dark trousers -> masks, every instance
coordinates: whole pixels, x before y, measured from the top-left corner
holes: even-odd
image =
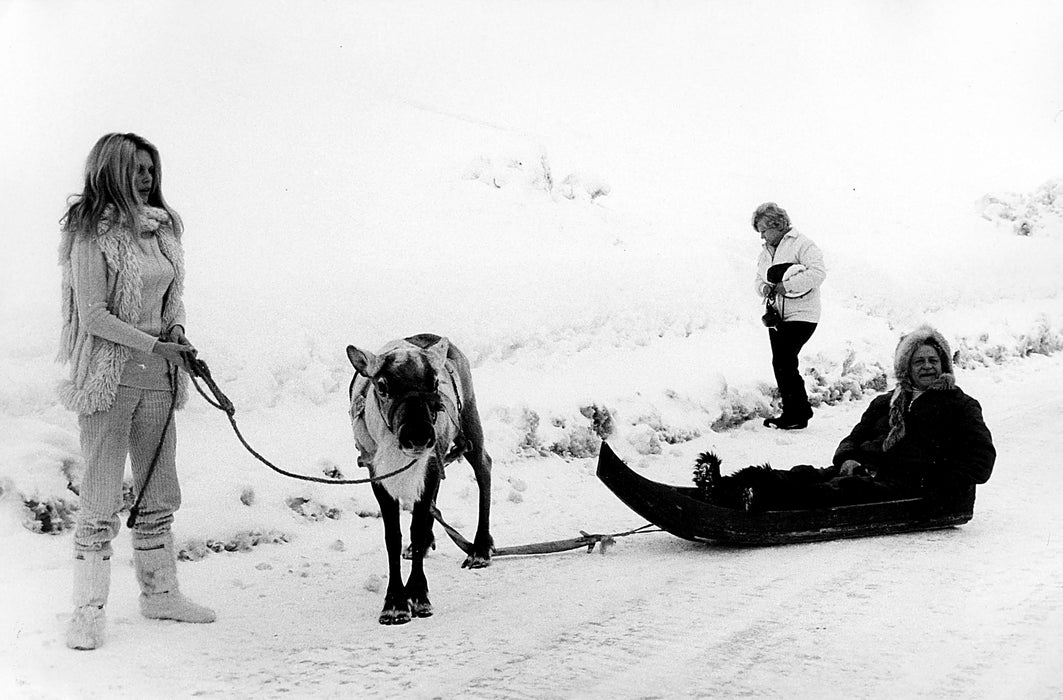
[[[783,415],[788,418],[803,420],[812,417],[812,412],[799,369],[798,355],[817,327],[816,323],[801,321],[786,321],[768,330],[772,354],[772,364],[779,391],[782,399]]]

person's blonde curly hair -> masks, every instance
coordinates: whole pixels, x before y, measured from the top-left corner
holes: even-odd
[[[767,202],[757,207],[752,216],[751,223],[755,231],[759,222],[763,220],[769,227],[775,230],[786,232],[790,230],[791,226],[790,218],[785,210],[773,202]]]

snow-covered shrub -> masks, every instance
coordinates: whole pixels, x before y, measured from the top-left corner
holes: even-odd
[[[553,180],[547,159],[544,154],[540,159],[525,159],[510,157],[498,157],[478,156],[472,160],[462,173],[462,178],[478,181],[497,189],[514,186],[537,190],[550,191],[553,186]]]
[[[597,436],[603,440],[607,440],[615,431],[615,424],[612,414],[608,408],[594,404],[580,407],[579,411],[586,418],[592,421],[592,428]]]
[[[548,441],[544,441],[547,450],[564,458],[584,458],[596,456],[599,450],[601,439],[596,432],[593,425],[580,424],[573,420],[568,420],[562,417],[556,417],[551,421],[553,437]]]
[[[291,538],[288,534],[276,530],[264,531],[251,530],[237,533],[227,539],[192,539],[180,544],[177,549],[177,559],[184,561],[197,561],[203,559],[211,553],[219,553],[223,551],[234,552],[249,552],[252,548],[261,544],[278,544],[290,542]]]
[[[720,412],[718,417],[713,421],[711,426],[714,431],[721,431],[735,427],[753,418],[770,415],[771,411],[772,398],[778,396],[777,389],[771,388],[766,385],[761,385],[756,389],[738,390],[724,383],[720,390],[719,402]]]
[[[646,423],[639,423],[626,431],[626,439],[640,455],[660,454],[663,450],[656,430],[650,425]]]
[[[1020,336],[1017,346],[1017,351],[1019,355],[1024,357],[1033,354],[1050,355],[1063,349],[1063,334],[1059,330],[1053,329],[1050,320],[1045,316],[1041,316],[1032,330],[1028,333]]]
[[[860,400],[867,394],[881,393],[888,388],[888,375],[885,369],[876,362],[869,365],[857,359],[855,351],[849,347],[843,360],[840,364],[826,356],[816,356],[807,365],[803,373],[810,404],[814,406],[833,405],[843,401]]]
[[[573,172],[564,178],[558,188],[558,193],[562,196],[571,200],[587,198],[593,201],[600,197],[608,195],[611,191],[611,186],[601,178],[589,173]]]
[[[337,463],[330,459],[324,458],[318,462],[322,472],[327,478],[338,480],[342,480],[345,478],[344,474],[340,469]]]
[[[515,187],[555,193],[567,199],[592,201],[611,193],[611,187],[603,178],[585,171],[570,172],[559,184],[555,178],[547,153],[543,150],[538,156],[526,157],[501,156],[492,157],[484,155],[478,156],[467,165],[462,173],[463,179],[479,181],[496,189]]]
[[[592,403],[579,407],[578,412],[569,415],[553,417],[547,427],[536,424],[540,452],[554,453],[564,458],[583,458],[592,457],[598,454],[601,441],[610,438],[616,431],[615,419],[611,411],[603,405]]]
[[[290,497],[285,501],[289,508],[302,517],[312,521],[320,521],[326,519],[340,519],[342,511],[339,508],[327,506],[310,498],[300,497]]]
[[[1045,315],[1041,315],[1029,330],[1005,341],[991,339],[989,332],[984,332],[975,337],[961,337],[955,342],[954,365],[964,369],[972,369],[982,366],[997,365],[1034,354],[1050,355],[1063,350],[1063,330],[1054,327],[1051,320]]]
[[[519,450],[526,453],[540,453],[543,451],[538,434],[538,430],[540,423],[540,417],[538,413],[524,406],[521,412],[519,423],[521,436],[518,446]]]
[[[1007,225],[1015,235],[1024,236],[1047,234],[1058,234],[1063,232],[1063,179],[1053,179],[1043,184],[1030,194],[1010,193],[996,195],[988,194],[981,199],[980,204],[982,217],[999,225]]]
[[[69,530],[74,526],[79,505],[73,499],[69,500],[59,497],[48,497],[42,499],[28,498],[23,500],[24,509],[23,526],[35,533],[57,535]]]
[[[690,425],[673,425],[666,423],[659,410],[651,406],[647,406],[642,408],[629,423],[633,426],[647,426],[654,431],[654,440],[649,444],[657,443],[659,448],[661,443],[672,445],[690,441],[699,437],[703,433],[698,428]],[[636,435],[634,444],[639,444],[643,442],[643,437]],[[676,395],[672,392],[665,392],[669,398],[675,399]],[[650,452],[656,454],[660,452]]]

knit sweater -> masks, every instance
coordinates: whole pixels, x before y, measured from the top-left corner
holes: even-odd
[[[134,354],[146,368],[160,366],[152,351],[158,337],[186,321],[182,298],[184,277],[183,252],[178,234],[165,210],[143,206],[137,221],[132,224],[109,207],[94,234],[64,231],[60,251],[63,293],[62,300],[63,322],[59,360],[71,363],[71,377],[60,384],[59,397],[66,407],[81,414],[89,414],[109,409],[122,382],[143,386],[143,374],[127,371],[127,363]],[[187,398],[187,375],[178,372],[177,407],[183,406]],[[169,277],[161,265],[166,261],[172,266],[173,275],[162,294],[152,286]],[[137,238],[141,232],[154,234],[155,241],[141,245]],[[145,267],[154,270],[145,289]]]

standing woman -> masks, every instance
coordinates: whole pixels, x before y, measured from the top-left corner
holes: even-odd
[[[184,354],[196,352],[185,336],[185,316],[182,298],[184,277],[181,219],[164,201],[161,188],[161,161],[156,147],[138,135],[111,133],[99,139],[87,158],[83,192],[73,198],[63,219],[59,260],[63,273],[61,361],[71,363],[71,377],[60,385],[60,401],[78,414],[84,470],[75,535],[74,612],[66,635],[69,648],[94,649],[103,643],[105,605],[109,590],[112,541],[118,533],[125,465],[128,455],[140,504],[131,534],[136,574],[141,589],[140,608],[145,617],[202,623],[214,621],[215,613],[186,599],[178,590],[171,524],[181,501],[175,463],[176,439],[173,410],[184,405],[189,389]]]
[[[819,288],[827,275],[821,251],[813,241],[792,228],[787,212],[772,201],[758,206],[752,217],[752,225],[765,243],[758,259],[755,287],[757,292],[767,303],[769,310],[765,317],[772,353],[772,364],[782,402],[782,415],[764,420],[764,426],[789,430],[805,428],[813,414],[799,370],[798,355],[815,330],[820,319],[821,305]]]

